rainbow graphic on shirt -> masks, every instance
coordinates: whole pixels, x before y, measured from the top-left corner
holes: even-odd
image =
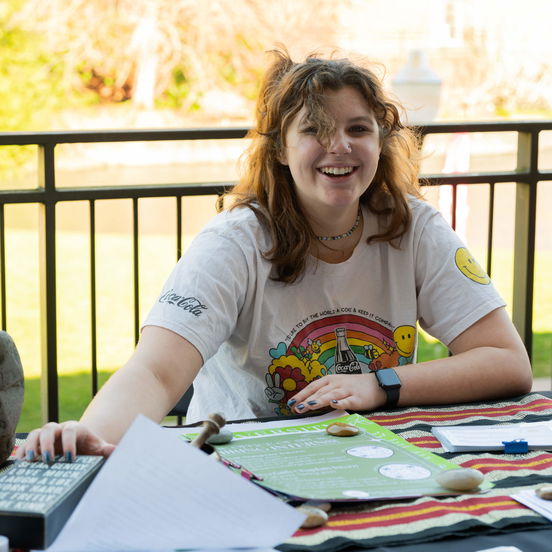
[[[288,344],[281,342],[269,351],[271,362],[267,369],[265,394],[270,402],[275,403],[275,414],[282,415],[291,413],[286,403],[290,398],[314,380],[329,374],[343,373],[348,374],[361,373],[409,363],[413,360],[416,341],[416,329],[412,326],[400,326],[392,330],[383,324],[352,313],[347,313],[317,319],[298,328]]]

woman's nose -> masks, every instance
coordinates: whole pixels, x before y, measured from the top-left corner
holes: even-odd
[[[339,154],[346,154],[351,152],[351,146],[347,137],[345,133],[335,132],[331,139],[328,149],[328,153]]]

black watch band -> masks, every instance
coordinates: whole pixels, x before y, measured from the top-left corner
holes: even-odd
[[[400,395],[401,382],[396,372],[393,368],[384,368],[374,372],[379,385],[385,392],[387,396],[387,400],[384,406],[387,407],[393,407],[397,405]]]

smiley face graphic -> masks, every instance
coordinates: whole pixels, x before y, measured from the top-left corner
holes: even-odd
[[[393,335],[399,355],[406,357],[410,357],[414,352],[416,340],[416,327],[406,325],[404,326],[400,326],[395,329]]]
[[[470,253],[467,248],[461,247],[456,250],[455,257],[455,262],[459,270],[468,278],[475,282],[483,285],[487,285],[490,283],[490,279],[484,270]]]

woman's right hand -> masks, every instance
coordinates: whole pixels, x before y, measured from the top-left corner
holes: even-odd
[[[77,453],[83,455],[90,455],[109,456],[115,448],[114,444],[109,443],[98,436],[82,423],[74,420],[61,423],[49,422],[41,428],[30,432],[25,442],[16,450],[16,458],[30,461],[41,460],[47,463],[53,462],[57,454],[63,454],[66,461],[71,462],[76,458]]]

